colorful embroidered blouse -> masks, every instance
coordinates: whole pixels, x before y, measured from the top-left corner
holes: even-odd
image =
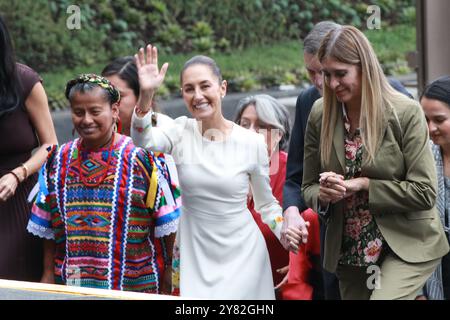
[[[157,157],[148,151],[134,146],[129,137],[122,136],[114,145],[109,167],[106,162],[108,158],[108,150],[104,149],[94,152],[83,151],[81,170],[88,181],[101,176],[104,168],[108,168],[105,180],[97,187],[87,187],[80,181],[77,140],[63,145],[51,153],[40,174],[40,188],[38,196],[33,206],[28,228],[31,233],[49,239],[54,239],[56,243],[55,266],[55,283],[87,287],[155,293],[159,293],[159,281],[167,258],[161,238],[176,231],[180,212],[181,201],[179,189],[171,182],[163,156]]]
[[[360,266],[366,266],[375,264],[380,256],[384,242],[382,235],[372,215],[369,211],[369,196],[367,191],[360,191],[345,199],[345,208],[344,229],[342,242],[341,257],[339,263],[347,265]],[[345,138],[345,161],[346,165],[345,176],[346,180],[359,177],[361,174],[361,169],[363,150],[362,139],[358,128],[353,135],[350,130],[350,122],[346,114],[345,108],[343,108],[344,116]]]

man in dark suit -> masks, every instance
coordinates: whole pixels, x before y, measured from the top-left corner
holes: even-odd
[[[298,214],[308,208],[305,204],[301,190],[303,175],[304,136],[309,115],[314,102],[322,96],[322,89],[323,81],[321,67],[317,54],[321,41],[329,31],[341,27],[340,25],[330,21],[324,21],[316,24],[303,41],[303,56],[308,75],[313,85],[301,92],[297,99],[295,121],[291,134],[291,138],[289,147],[285,185],[283,191],[283,209],[285,214],[288,212],[295,212]],[[311,280],[314,287],[314,297],[318,299],[323,298],[327,300],[340,300],[339,283],[337,278],[334,274],[322,269],[320,275]],[[411,98],[413,98],[406,90],[398,80],[390,79],[390,84],[398,91],[403,93]],[[325,236],[326,227],[322,221],[320,223],[321,261],[323,258],[323,244]],[[322,267],[322,260],[319,265]]]

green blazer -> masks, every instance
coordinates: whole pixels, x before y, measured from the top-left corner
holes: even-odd
[[[386,241],[395,254],[405,261],[411,263],[425,262],[444,256],[450,249],[435,205],[437,193],[437,179],[434,161],[428,140],[428,132],[426,120],[420,105],[415,101],[406,97],[399,97],[394,107],[388,112],[383,130],[384,134],[382,142],[378,149],[373,164],[362,166],[362,176],[370,178],[369,191],[369,209]],[[318,213],[319,173],[326,171],[332,171],[344,175],[345,169],[344,138],[344,127],[342,117],[342,109],[336,110],[339,114],[334,133],[332,151],[329,166],[322,167],[319,146],[323,106],[323,99],[319,99],[314,105],[310,114],[305,135],[303,180],[302,191],[307,205]],[[344,224],[344,213],[343,200],[330,205],[324,216],[327,226],[324,248],[324,268],[331,272],[335,272],[341,252],[341,243]]]

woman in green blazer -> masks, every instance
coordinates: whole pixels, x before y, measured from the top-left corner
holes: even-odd
[[[309,117],[305,138],[304,162],[305,166],[302,188],[307,205],[320,214],[328,224],[325,242],[324,269],[337,274],[343,299],[413,299],[449,249],[435,204],[437,187],[436,172],[428,139],[427,125],[420,104],[396,92],[389,84],[385,77],[371,45],[362,32],[350,25],[330,31],[324,39],[318,53],[323,69],[324,84],[323,97],[315,103]]]

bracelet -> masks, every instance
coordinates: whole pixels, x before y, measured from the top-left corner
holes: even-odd
[[[137,115],[144,116],[149,112],[152,110],[150,109],[146,111],[142,110],[137,104],[135,107],[135,111]]]
[[[24,180],[28,178],[28,173],[29,171],[27,167],[23,162],[20,166],[24,169]]]
[[[12,171],[9,171],[8,173],[13,175],[16,179],[17,181],[18,186],[21,182],[17,174]]]

